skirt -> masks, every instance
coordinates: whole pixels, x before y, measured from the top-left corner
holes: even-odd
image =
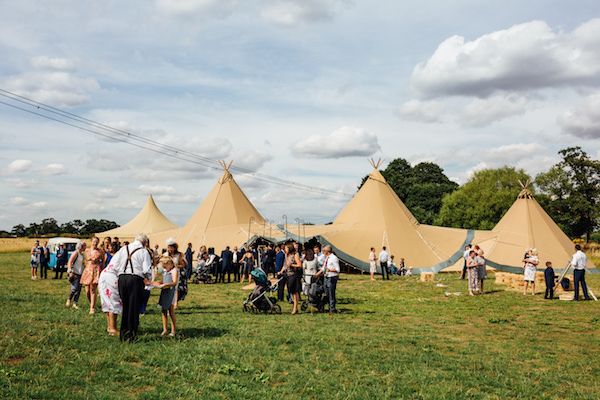
[[[536,267],[534,266],[526,266],[524,270],[524,280],[527,282],[533,282],[535,281],[536,271]]]
[[[287,281],[288,288],[288,292],[291,294],[295,294],[300,292],[301,290],[302,278],[302,270],[296,270],[293,275],[288,275],[288,283]]]
[[[377,262],[371,261],[369,265],[370,267],[370,273],[375,273],[377,272],[377,268],[376,263]]]
[[[486,266],[484,265],[477,267],[478,274],[478,278],[479,280],[483,280],[487,278]]]
[[[163,311],[169,310],[169,308],[173,305],[175,296],[176,288],[177,287],[170,287],[172,288],[162,289],[161,291],[159,299],[159,303],[158,303]]]
[[[86,266],[82,274],[81,279],[81,284],[85,286],[93,284],[97,285],[100,273],[100,270],[98,265],[88,265],[90,266]]]
[[[473,267],[471,268],[467,268],[468,280],[468,289],[471,291],[476,291],[480,290],[478,273],[478,269],[477,267]]]
[[[103,270],[98,280],[98,285],[102,309],[103,312],[118,314],[122,314],[122,304],[118,288],[118,277],[112,270],[112,265]]]

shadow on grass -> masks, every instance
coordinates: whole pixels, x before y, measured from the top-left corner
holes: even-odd
[[[202,306],[196,305],[198,306],[184,307],[177,309],[177,314],[182,314],[186,315],[195,314],[225,314],[230,312],[231,308],[223,306]]]
[[[199,338],[213,338],[220,337],[228,333],[229,330],[215,327],[207,327],[205,328],[183,328],[178,330],[175,338],[165,337],[160,336],[161,331],[148,332],[138,338],[137,342],[144,342],[144,343],[161,341],[166,340],[172,340],[174,339],[183,340]]]

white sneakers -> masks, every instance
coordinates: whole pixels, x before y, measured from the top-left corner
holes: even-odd
[[[65,304],[65,305],[67,308],[71,306],[71,300],[69,299],[68,298]]]
[[[78,308],[77,303],[72,303],[72,308],[75,309],[79,309],[79,306]]]

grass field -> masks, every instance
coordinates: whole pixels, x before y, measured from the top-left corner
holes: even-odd
[[[190,294],[179,309],[179,336],[174,339],[160,339],[160,315],[155,311],[142,318],[140,342],[126,345],[106,335],[103,314],[87,315],[85,298],[79,311],[63,307],[68,290],[66,280],[29,281],[26,254],[1,254],[0,263],[4,280],[0,286],[0,303],[3,307],[0,343],[0,398],[15,399],[125,399],[192,398],[215,399],[508,399],[600,399],[600,303],[551,301],[507,291],[488,280],[489,294],[475,299],[464,295],[465,282],[452,275],[438,275],[437,279],[449,287],[440,289],[431,283],[419,283],[417,276],[373,283],[358,275],[345,275],[339,284],[340,315],[248,315],[241,312],[241,303],[247,294],[238,284],[190,286]],[[600,293],[600,275],[589,276],[589,285]],[[444,290],[464,293],[456,297],[445,297]],[[149,303],[158,302],[155,293]]]

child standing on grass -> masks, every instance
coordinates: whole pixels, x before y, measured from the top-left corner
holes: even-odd
[[[175,296],[177,288],[179,269],[175,267],[175,263],[171,257],[163,257],[160,262],[164,270],[162,284],[160,285],[161,289],[159,304],[162,309],[162,321],[163,329],[161,336],[167,335],[168,319],[170,315],[171,323],[171,333],[169,334],[170,338],[175,336],[176,328],[175,307],[174,309],[175,300]]]
[[[557,277],[554,272],[551,261],[547,261],[545,265],[546,265],[546,270],[545,268],[544,274],[546,289],[544,299],[554,299],[554,290],[555,280]]]

